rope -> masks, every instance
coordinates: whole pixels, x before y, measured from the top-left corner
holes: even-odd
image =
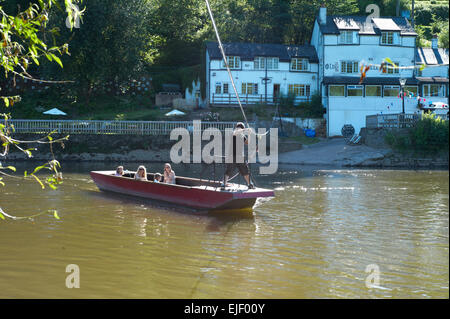
[[[249,126],[248,121],[246,116],[238,93],[232,76],[224,50],[220,37],[213,15],[210,5],[208,0],[205,0],[207,7],[212,23],[216,36],[223,59],[225,65],[229,76],[240,108],[246,124],[249,129]]]

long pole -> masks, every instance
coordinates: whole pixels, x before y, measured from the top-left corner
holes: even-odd
[[[404,99],[404,86],[402,86],[402,114],[405,114],[405,110]]]
[[[267,73],[267,59],[266,57],[264,58],[265,64],[265,76],[264,80],[265,84],[265,102],[267,105],[267,80],[268,82]]]

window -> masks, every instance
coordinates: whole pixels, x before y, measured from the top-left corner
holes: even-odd
[[[382,96],[382,86],[380,85],[367,85],[365,88],[365,95],[368,96]]]
[[[224,83],[223,86],[223,92],[224,94],[228,94],[229,92],[229,87],[228,83]]]
[[[221,94],[222,92],[222,84],[219,82],[215,84],[215,94]]]
[[[348,85],[347,88],[347,96],[351,97],[352,96],[363,96],[363,86],[361,85]]]
[[[345,86],[343,85],[330,85],[329,88],[329,96],[345,96]]]
[[[398,32],[394,32],[390,31],[388,32],[382,32],[381,35],[381,44],[386,45],[398,45],[400,41],[399,40],[399,34]]]
[[[307,71],[309,68],[309,64],[308,59],[302,58],[293,58],[291,61],[291,70],[296,71]]]
[[[241,66],[241,61],[239,56],[227,56],[227,62],[230,69],[239,69]],[[226,66],[224,62],[223,63],[223,67],[226,68]]]
[[[389,74],[399,74],[399,62],[394,62],[393,60],[393,64],[394,63],[396,67],[393,67],[393,66],[389,64],[386,69],[386,73]]]
[[[444,97],[445,95],[445,86],[440,84],[426,84],[424,85],[423,86],[423,95],[428,97],[435,96]]]
[[[400,87],[398,86],[384,86],[384,96],[387,97],[397,97],[399,95],[399,91]]]
[[[416,86],[405,86],[404,88],[404,92],[406,92],[408,94],[412,93],[415,96],[419,95],[418,94],[418,87]]]
[[[256,83],[242,83],[242,94],[246,94],[250,95],[254,94],[252,95],[258,94],[258,84]]]
[[[264,70],[266,66],[266,62],[267,64],[267,69],[270,70],[278,70],[278,66],[279,58],[275,57],[256,57],[254,60],[254,69],[259,70]]]
[[[341,61],[341,73],[357,73],[359,72],[358,67],[359,69],[359,63],[356,61]]]
[[[341,31],[339,37],[339,43],[342,44],[357,44],[358,42],[358,33],[354,31]]]
[[[289,94],[293,94],[296,96],[304,96],[309,97],[310,95],[310,85],[298,84],[290,84],[289,87]]]

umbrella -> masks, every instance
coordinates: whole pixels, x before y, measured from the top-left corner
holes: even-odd
[[[176,109],[173,110],[165,114],[165,116],[172,116],[185,115],[185,113],[180,111]]]
[[[47,111],[43,112],[43,114],[52,115],[67,115],[66,113],[56,108],[52,108],[54,109],[51,109]]]

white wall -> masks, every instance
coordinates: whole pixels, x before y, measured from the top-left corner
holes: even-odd
[[[280,84],[280,88],[281,94],[287,94],[288,92],[289,84],[305,84],[310,86],[311,95],[317,91],[317,81],[318,63],[309,63],[309,72],[296,72],[290,71],[290,62],[279,62],[279,70],[267,70],[267,77],[270,78],[270,83],[267,84],[267,95],[273,95],[273,88],[274,84]],[[262,80],[266,75],[265,70],[253,70],[254,65],[253,61],[241,61],[242,66],[242,70],[230,70],[238,93],[242,94],[242,83],[258,83],[258,95],[265,94],[265,85]],[[212,103],[212,97],[215,92],[216,83],[229,83],[229,94],[235,95],[227,70],[221,67],[221,61],[217,60],[212,60],[210,74],[211,74],[209,91],[210,97],[210,103]]]
[[[365,126],[366,116],[368,115],[383,114],[397,114],[402,112],[402,102],[401,98],[395,97],[329,97],[329,115],[328,132],[329,136],[342,135],[341,130],[345,124],[351,124],[355,129],[355,133],[359,133],[360,129]],[[405,98],[405,113],[412,113],[419,112],[417,98]]]
[[[422,69],[422,74],[419,76],[426,77],[448,77],[448,69],[449,69],[448,65],[446,66],[441,66],[435,67],[431,66],[427,67],[423,70]]]
[[[324,76],[352,76],[359,77],[360,73],[351,74],[341,73],[340,64],[341,60],[346,60],[362,62],[367,65],[370,64],[380,65],[385,58],[390,58],[393,62],[398,62],[400,66],[410,66],[414,65],[414,47],[386,46],[379,45],[379,37],[371,36],[360,36],[361,45],[337,45],[337,36],[331,35],[325,35],[327,45],[325,47],[323,60],[325,65],[324,72]],[[367,73],[368,77],[378,76],[389,77],[413,77],[413,70],[399,70],[399,74],[385,74],[375,68]],[[319,47],[317,50],[320,51]]]

